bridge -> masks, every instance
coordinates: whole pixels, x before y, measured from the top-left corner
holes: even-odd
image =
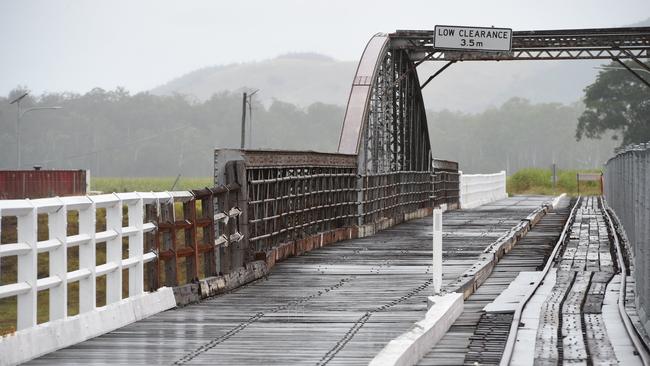
[[[15,282],[0,284],[0,299],[16,299],[15,332],[0,339],[0,363],[69,364],[429,364],[471,364],[648,363],[648,288],[643,281],[649,257],[643,243],[648,240],[648,145],[631,146],[615,155],[605,166],[605,197],[506,196],[505,173],[463,175],[458,163],[434,158],[421,90],[454,62],[554,59],[631,59],[648,68],[640,59],[650,57],[650,27],[617,29],[513,32],[511,52],[450,51],[434,48],[432,31],[401,31],[373,36],[366,46],[354,77],[337,153],[215,149],[214,187],[182,192],[138,192],[26,200],[0,200],[1,232],[0,259],[12,258],[16,265],[0,269],[15,273]],[[424,62],[447,62],[422,84],[415,69]],[[49,271],[39,274],[38,262],[46,254]],[[48,305],[39,307],[38,298],[47,292]]]

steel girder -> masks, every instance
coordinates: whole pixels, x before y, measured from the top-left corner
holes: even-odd
[[[438,50],[433,47],[434,32],[429,30],[423,31],[399,30],[390,35],[393,47],[407,50],[413,61],[428,60],[437,61],[534,60],[598,59],[613,59],[646,58],[650,57],[650,27],[589,29],[557,30],[517,31],[513,33],[511,52],[470,52]]]

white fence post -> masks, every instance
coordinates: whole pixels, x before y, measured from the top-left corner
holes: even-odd
[[[37,325],[37,276],[38,272],[37,267],[37,214],[36,209],[28,200],[27,204],[31,206],[25,214],[17,216],[17,244],[26,244],[29,248],[27,252],[18,256],[18,267],[17,279],[18,283],[24,282],[31,288],[27,292],[17,295],[17,330],[23,330]]]
[[[122,203],[120,199],[115,196],[116,200],[106,207],[106,231],[110,232],[112,231],[116,234],[113,238],[106,241],[106,265],[114,268],[106,272],[106,305],[117,302],[122,298],[122,237]]]
[[[136,201],[128,205],[128,226],[136,228],[136,232],[129,239],[129,258],[136,258],[137,260],[136,264],[129,268],[129,297],[142,294],[144,291],[143,258],[144,246],[143,223],[144,217],[143,202],[143,198],[139,197]]]
[[[436,295],[440,294],[442,286],[442,210],[436,207],[433,211],[433,255],[432,264],[433,284],[434,294]]]
[[[61,205],[55,212],[48,213],[49,239],[58,241],[59,245],[54,249],[50,251],[49,258],[49,264],[50,276],[60,278],[60,284],[50,289],[49,299],[50,315],[50,320],[62,319],[67,316],[67,219],[67,208],[59,198],[58,200]]]
[[[144,253],[144,233],[156,230],[156,224],[144,221],[144,204],[154,204],[158,202],[159,196],[173,198],[169,193],[129,193],[94,196],[79,196],[13,200],[0,200],[0,217],[16,217],[17,225],[4,228],[6,234],[17,237],[14,243],[0,243],[0,264],[4,258],[12,257],[17,259],[17,282],[0,285],[0,299],[15,297],[17,301],[16,310],[17,332],[8,337],[0,337],[0,364],[19,364],[42,354],[83,341],[176,306],[173,290],[167,287],[163,287],[151,293],[144,294],[143,264],[157,259],[156,252]],[[68,285],[79,281],[79,316],[68,316]],[[49,318],[38,327],[38,295],[40,291],[49,291]],[[96,277],[106,275],[106,300],[108,306],[97,308],[97,294]],[[49,276],[38,278],[38,253],[49,253]],[[68,271],[68,248],[79,248],[79,268]],[[96,245],[106,241],[107,257],[106,263],[97,265]],[[97,208],[106,208],[106,230],[97,232]],[[78,232],[68,236],[68,215],[78,212]],[[39,216],[47,215],[48,238],[39,241]],[[123,300],[122,269],[129,269],[129,297]],[[124,258],[123,236],[129,236],[128,257]],[[123,224],[124,205],[128,211],[128,224]],[[176,192],[177,195],[191,197],[191,192]]]
[[[79,280],[79,313],[83,313],[91,311],[96,308],[96,279],[95,275],[96,265],[96,245],[95,241],[96,223],[96,213],[95,204],[91,199],[87,207],[78,209],[78,215],[79,235],[89,235],[89,240],[79,245],[79,270],[88,270],[88,275]]]

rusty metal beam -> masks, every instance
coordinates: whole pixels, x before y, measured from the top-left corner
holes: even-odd
[[[444,71],[450,66],[457,61],[453,60],[451,61],[450,61],[441,68],[438,70],[423,83],[420,87],[420,89],[423,89],[427,84]]]

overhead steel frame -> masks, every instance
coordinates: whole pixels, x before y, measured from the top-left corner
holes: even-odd
[[[339,153],[358,155],[358,170],[360,175],[373,174],[401,171],[431,171],[431,149],[421,88],[454,62],[463,61],[552,60],[585,59],[633,59],[645,68],[650,69],[638,59],[650,57],[650,27],[627,28],[520,31],[513,32],[512,52],[469,52],[434,49],[433,44],[434,32],[430,30],[399,30],[391,34],[377,34],[368,42],[358,66],[352,86],[338,148]],[[446,65],[433,75],[420,87],[415,67],[426,61],[448,61]]]

